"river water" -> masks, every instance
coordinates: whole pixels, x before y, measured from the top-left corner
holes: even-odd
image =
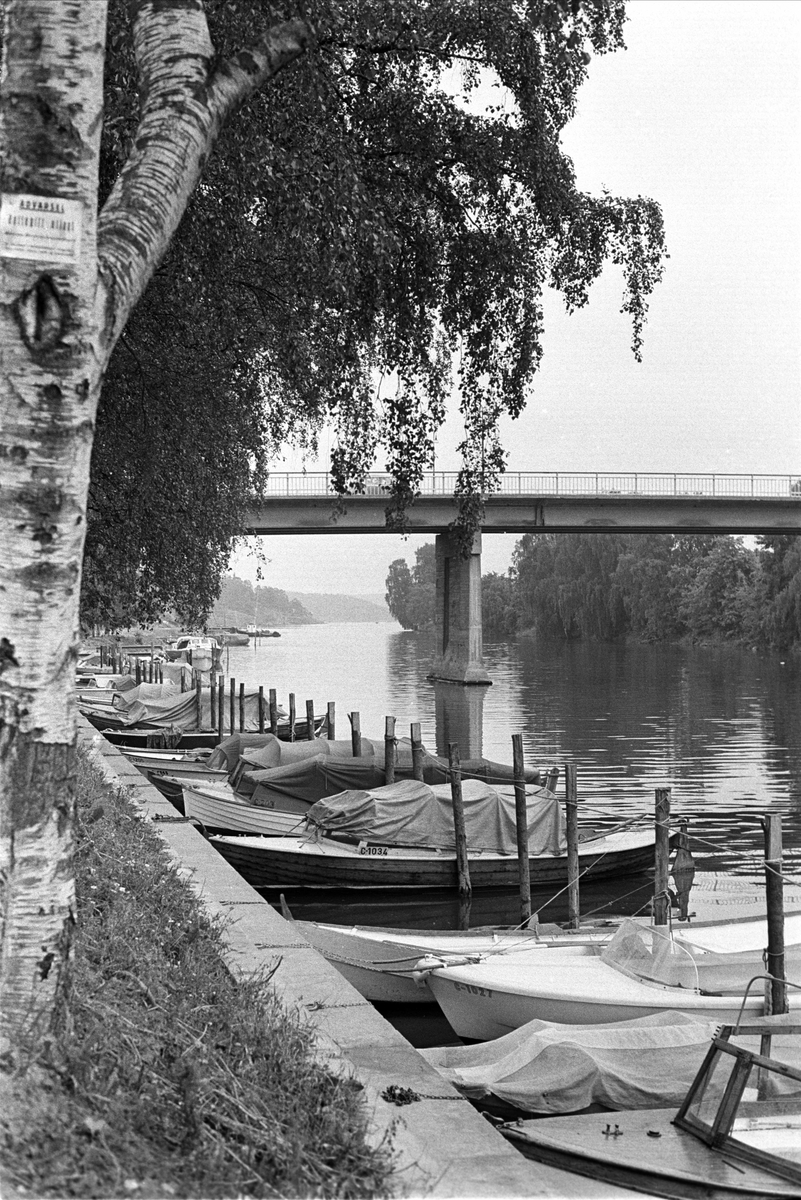
[[[397,736],[408,736],[410,723],[419,721],[426,746],[446,754],[448,741],[458,742],[462,757],[478,755],[510,763],[512,733],[522,733],[526,763],[534,767],[576,763],[582,816],[598,829],[620,824],[621,820],[652,819],[655,788],[671,788],[671,817],[688,819],[693,854],[699,871],[760,878],[764,841],[760,817],[768,812],[782,814],[785,870],[789,886],[801,887],[801,662],[778,654],[763,656],[735,647],[644,646],[554,642],[523,638],[485,644],[485,659],[493,686],[468,688],[431,683],[426,677],[433,659],[433,638],[385,623],[294,626],[281,631],[281,637],[227,650],[227,673],[249,686],[275,688],[281,704],[294,692],[299,719],[309,698],[320,713],[330,700],[336,704],[337,737],[349,737],[348,712],[359,711],[363,736],[383,738],[385,715],[395,715]],[[432,926],[455,923],[454,899],[340,897],[295,893],[292,910],[307,918]],[[517,920],[515,895],[474,900],[471,924]],[[636,911],[642,901],[643,880],[632,890],[621,880],[616,892],[618,911]],[[608,885],[582,891],[582,911],[611,906]],[[562,899],[543,912],[543,920],[563,917]]]

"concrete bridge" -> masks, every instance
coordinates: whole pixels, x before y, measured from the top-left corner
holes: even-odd
[[[448,530],[458,511],[455,472],[430,472],[424,477],[420,494],[408,514],[410,532],[434,534],[436,549],[436,620],[437,646],[432,678],[462,684],[490,684],[484,665],[481,623],[481,532],[526,533],[561,532],[801,534],[801,475],[708,474],[682,473],[517,472],[504,475],[497,491],[485,497],[485,515],[468,559],[460,557]],[[246,514],[247,534],[345,534],[386,533],[385,514],[390,483],[389,475],[369,474],[362,494],[336,498],[329,473],[272,473],[263,500]]]

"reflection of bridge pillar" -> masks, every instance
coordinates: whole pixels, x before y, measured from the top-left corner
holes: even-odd
[[[481,532],[475,535],[471,552],[467,558],[461,557],[457,542],[447,533],[436,536],[436,656],[429,678],[465,684],[487,684],[491,682],[483,664],[482,608],[481,603]]]
[[[483,757],[483,709],[486,692],[482,687],[465,688],[458,685],[437,682],[434,686],[437,753],[447,755],[449,743],[457,743],[462,759]]]

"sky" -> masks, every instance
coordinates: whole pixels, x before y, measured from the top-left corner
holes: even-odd
[[[591,290],[589,306],[569,316],[557,295],[546,296],[543,363],[524,414],[501,427],[510,470],[800,473],[801,465],[800,366],[801,325],[799,207],[801,188],[801,3],[784,0],[630,0],[625,52],[593,58],[576,113],[562,140],[583,191],[655,197],[663,209],[669,258],[664,279],[652,297],[641,364],[632,358],[630,320],[620,313],[623,280],[618,269],[609,267]],[[382,594],[389,562],[403,556],[411,565],[424,536],[261,537],[263,583],[290,591]],[[497,534],[483,537],[482,571],[507,571],[516,537]],[[436,442],[436,469],[457,470],[460,423],[454,411]],[[255,580],[255,558],[240,551],[231,563],[234,574]],[[274,470],[300,469],[303,461],[289,454]],[[320,463],[306,462],[308,470],[325,469],[326,436],[322,436]]]

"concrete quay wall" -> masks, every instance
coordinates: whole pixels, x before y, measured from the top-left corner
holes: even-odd
[[[79,739],[112,785],[125,788],[142,815],[159,834],[175,868],[186,879],[210,915],[223,918],[226,960],[233,975],[243,979],[275,967],[270,982],[289,1007],[314,1028],[318,1055],[332,1070],[345,1073],[362,1084],[375,1143],[389,1137],[396,1156],[396,1188],[399,1195],[443,1197],[543,1197],[603,1200],[630,1197],[633,1193],[525,1160],[323,957],[312,948],[300,931],[264,901],[118,750],[82,719]],[[422,1099],[400,1107],[382,1099],[382,1092],[392,1084],[418,1092]]]

